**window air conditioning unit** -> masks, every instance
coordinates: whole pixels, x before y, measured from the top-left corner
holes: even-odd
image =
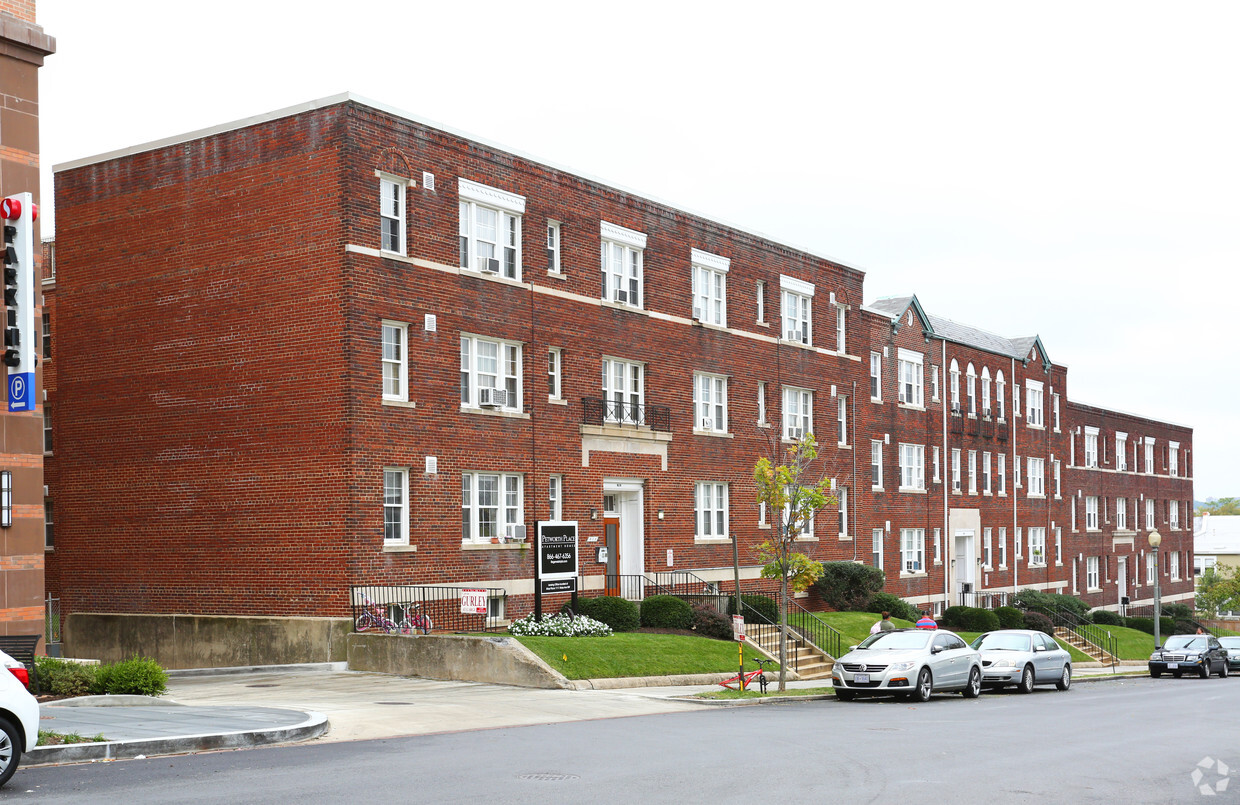
[[[693,313],[692,317],[694,321],[702,321],[704,318],[703,309],[695,304],[693,308]]]
[[[989,419],[991,416],[991,408],[984,408],[982,412],[984,418]]]
[[[700,419],[699,426],[699,430],[713,430],[713,420],[708,417],[704,417]]]
[[[479,407],[494,408],[499,408],[507,405],[507,391],[504,389],[500,389],[485,387],[478,389],[479,403]]]
[[[961,492],[961,485],[960,481],[953,481],[952,487],[953,491],[957,492]]]
[[[951,411],[953,415],[959,416],[961,413],[961,406],[958,402],[951,404]]]
[[[524,541],[526,537],[526,526],[523,524],[517,524],[515,525],[507,525],[505,528],[505,535],[508,540]]]
[[[480,258],[479,263],[479,267],[481,271],[491,273],[499,273],[500,267],[500,263],[498,259],[494,258]]]
[[[791,428],[789,434],[789,438],[793,440],[799,440],[803,437],[804,433],[803,428]]]

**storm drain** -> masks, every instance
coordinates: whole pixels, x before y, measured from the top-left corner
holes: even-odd
[[[411,705],[411,702],[399,701],[381,701],[374,704],[381,705],[395,706],[402,705]]]
[[[543,782],[555,782],[575,780],[580,779],[578,775],[559,773],[528,773],[519,775],[518,774],[517,779],[521,780]]]
[[[252,684],[245,686],[251,688],[269,688],[276,687],[279,685],[276,683],[260,683],[256,684]]]

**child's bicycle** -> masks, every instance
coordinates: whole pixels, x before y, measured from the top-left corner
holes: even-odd
[[[764,671],[765,665],[775,661],[771,659],[754,658],[754,662],[758,664],[759,668],[752,672],[739,674],[718,683],[723,687],[733,690],[746,690],[751,683],[757,678],[762,694],[766,694],[768,681]]]
[[[419,603],[402,605],[403,616],[399,626],[400,633],[411,634],[418,632],[424,635],[429,635],[433,627],[432,619],[422,611],[422,605]],[[410,613],[411,608],[415,611]]]
[[[355,623],[355,630],[359,632],[370,630],[379,630],[389,633],[397,632],[401,627],[385,615],[379,605],[371,601],[367,596],[363,595],[363,612],[357,619]]]

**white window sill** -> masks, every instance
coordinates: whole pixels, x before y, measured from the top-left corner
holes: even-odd
[[[601,299],[600,303],[602,307],[648,315],[644,308],[626,303],[613,301],[606,299]]]
[[[812,535],[800,535],[794,538],[794,542],[818,542],[820,541],[818,537],[811,534]]]
[[[904,572],[902,571],[899,575],[900,579],[910,578],[908,579],[917,578],[924,578],[928,575],[926,571],[921,571],[910,573]]]
[[[919,489],[919,488],[904,487],[899,487],[899,492],[903,493],[916,494],[926,494],[927,490],[923,488]]]
[[[694,429],[693,431],[693,435],[700,436],[713,437],[729,439],[734,438],[733,434],[729,432],[713,431]]]
[[[768,523],[760,523],[757,527],[761,530],[771,530],[772,525]]]
[[[901,409],[917,411],[925,411],[925,406],[907,403],[901,401],[897,406]]]
[[[1001,564],[998,568],[999,571],[1004,571],[1008,569],[1009,568],[1005,565]]]
[[[382,400],[382,405],[388,407],[392,407],[413,409],[417,407],[416,401],[385,399]]]
[[[770,323],[765,321],[759,321],[755,322],[756,326],[764,327],[768,328],[770,327]]]
[[[785,345],[812,351],[815,349],[814,344],[810,343],[806,344],[799,341],[793,341],[785,339],[780,339],[778,344]]]
[[[568,401],[564,399],[551,397],[549,396],[547,400],[548,404],[564,406],[568,406]]]
[[[982,496],[987,497],[992,497],[993,493],[989,491],[984,490],[983,489]]]
[[[467,267],[460,267],[459,271],[462,276],[469,276],[493,282],[497,282],[518,287],[529,287],[521,280],[520,269],[516,278],[510,278],[498,273],[486,272]]]
[[[510,543],[484,543],[462,542],[461,549],[465,551],[494,550],[518,550],[530,547],[530,542]]]
[[[852,446],[846,443],[840,442],[836,444],[838,449],[844,449],[851,450]]]
[[[530,415],[526,413],[522,412],[499,409],[487,409],[463,406],[459,409],[463,413],[503,418],[530,419]]]
[[[1036,424],[1026,423],[1027,428],[1037,430],[1045,430],[1045,426],[1040,424]]]
[[[853,541],[853,537],[847,534],[841,534],[838,538],[839,541]]]
[[[694,536],[694,544],[701,545],[714,545],[731,544],[732,540],[728,537],[704,537]]]
[[[1030,493],[1026,496],[1031,499],[1045,499],[1046,496],[1043,494]]]
[[[716,323],[695,318],[691,319],[693,326],[699,326],[708,329],[726,332],[728,329],[726,323]]]
[[[547,276],[563,280],[567,280],[566,274],[562,271],[557,271],[549,269],[547,272]]]
[[[883,486],[879,485],[880,486],[872,486],[871,489],[872,492],[884,492],[885,490]]]
[[[388,553],[417,552],[417,546],[404,544],[385,544],[382,548],[382,553]]]
[[[1088,587],[1086,591],[1088,593],[1098,593],[1102,591],[1100,587]]]
[[[880,398],[875,397],[871,397],[870,400],[873,403],[878,404],[882,404],[883,402],[884,401]]]
[[[771,427],[771,423],[767,422],[756,422],[756,427],[765,429],[769,429]]]
[[[379,253],[381,257],[392,257],[405,259],[409,256],[404,252],[392,251],[380,248]]]

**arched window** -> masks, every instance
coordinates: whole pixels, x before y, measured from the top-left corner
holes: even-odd
[[[956,360],[952,359],[950,366],[950,390],[951,398],[950,400],[953,410],[958,411],[960,402],[960,373],[958,364]]]
[[[981,404],[983,416],[988,417],[992,416],[991,407],[991,378],[988,367],[983,367],[981,375]]]
[[[976,416],[976,394],[977,378],[974,366],[971,362],[967,365],[966,373],[968,410],[970,415]]]
[[[997,414],[998,419],[1002,420],[1006,420],[1005,382],[1003,371],[999,369],[996,374],[996,392]]]

